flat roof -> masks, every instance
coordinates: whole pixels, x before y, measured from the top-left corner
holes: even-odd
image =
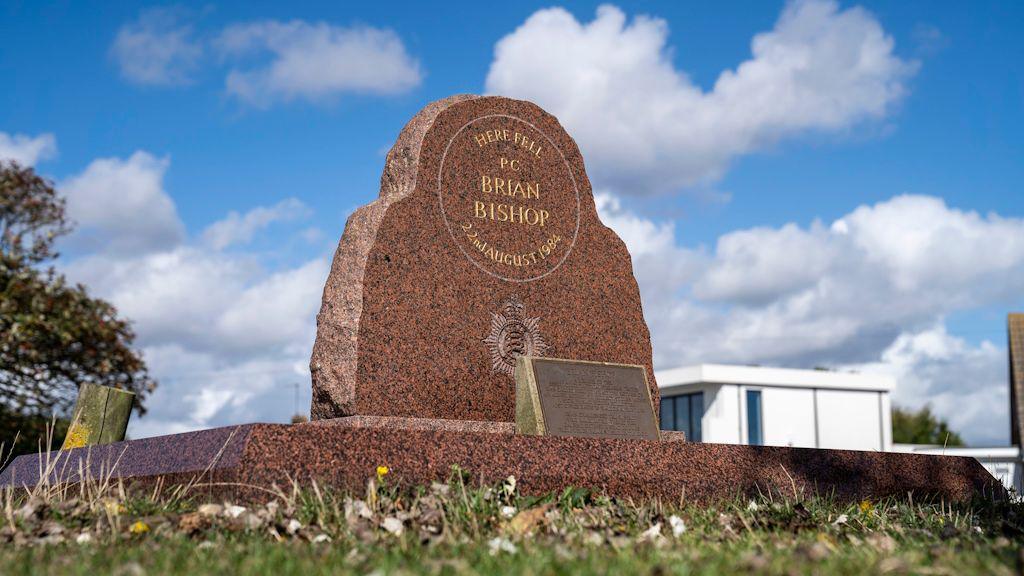
[[[657,371],[655,375],[660,390],[689,387],[701,384],[728,384],[769,387],[786,387],[872,391],[891,391],[896,385],[895,377],[884,375],[852,373],[821,370],[795,369],[716,364],[701,364],[697,365]]]
[[[1001,459],[1008,458],[1019,459],[1021,449],[1015,446],[981,447],[945,447],[937,445],[893,444],[893,451],[900,452],[908,452],[935,455],[964,456],[974,457],[978,459]]]

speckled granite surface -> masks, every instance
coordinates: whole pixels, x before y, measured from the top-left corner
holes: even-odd
[[[314,419],[354,415],[381,415],[485,421],[514,421],[514,383],[510,375],[515,356],[520,353],[645,365],[656,404],[649,335],[627,249],[615,233],[600,222],[580,151],[555,118],[531,103],[496,97],[456,96],[430,104],[407,124],[387,158],[379,198],[351,215],[340,242],[324,292],[311,364],[313,379],[312,414]]]
[[[891,496],[940,497],[950,501],[965,501],[982,494],[1004,495],[1001,486],[972,458],[893,453],[741,446],[682,442],[522,436],[507,433],[494,424],[484,423],[477,429],[448,429],[449,423],[433,424],[423,420],[402,423],[400,419],[350,418],[295,425],[255,424],[117,443],[64,453],[61,469],[74,480],[80,463],[88,462],[92,475],[113,468],[112,476],[148,484],[160,478],[169,483],[199,479],[197,489],[240,500],[266,499],[268,487],[316,479],[323,484],[360,491],[378,465],[390,466],[394,482],[421,484],[445,478],[456,463],[484,482],[494,482],[513,474],[527,494],[578,486],[592,487],[617,496],[711,501],[739,494],[813,492],[832,494],[844,501]],[[0,475],[0,485],[23,485],[38,482],[37,456],[21,456]]]

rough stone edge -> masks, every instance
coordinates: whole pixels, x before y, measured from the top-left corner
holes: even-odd
[[[142,476],[160,476],[186,484],[222,478],[239,466],[253,430],[262,424],[243,424],[83,447],[24,455],[14,458],[0,473],[0,487],[26,488],[36,485],[45,472],[51,484],[61,482],[79,482],[83,471],[92,479],[105,480],[134,478]],[[165,454],[168,450],[178,456],[169,460],[150,460],[156,455]]]
[[[315,420],[355,414],[355,388],[358,365],[358,334],[362,308],[362,283],[368,257],[375,244],[379,227],[392,203],[411,194],[416,186],[422,142],[438,115],[452,105],[480,97],[464,93],[429,103],[406,124],[387,156],[378,199],[354,211],[348,220],[333,259],[331,270],[324,288],[321,309],[317,316],[317,332],[310,362],[312,381],[311,418]],[[328,354],[333,356],[331,363],[324,360]],[[337,349],[347,353],[338,354]]]
[[[1002,485],[973,458],[914,454],[609,439],[525,436],[448,431],[449,422],[437,422],[439,430],[400,429],[343,417],[331,442],[314,431],[336,428],[314,423],[293,425],[251,424],[127,442],[125,479],[128,486],[191,484],[206,494],[257,501],[273,497],[273,487],[323,478],[322,486],[359,491],[375,465],[386,460],[394,465],[396,481],[420,483],[444,479],[452,462],[480,472],[482,482],[498,481],[514,473],[527,493],[541,493],[584,485],[625,497],[675,498],[679,491],[663,487],[665,481],[681,482],[686,497],[709,502],[743,493],[818,494],[853,501],[865,498],[901,497],[908,492],[962,502],[981,496],[1001,500],[1007,497]],[[227,461],[221,461],[212,475],[194,485],[197,457],[193,448],[223,445],[223,434],[235,427],[243,432]],[[619,465],[611,468],[591,468],[587,477],[571,470],[574,457],[565,454],[581,455],[593,464],[609,457]],[[699,463],[682,478],[674,478],[677,468],[657,470],[662,455],[676,463],[697,457]],[[839,465],[848,473],[863,473],[863,485],[855,486],[828,471]],[[370,459],[362,458],[361,468],[352,466],[366,450],[377,455]],[[648,468],[623,467],[638,459],[650,463]],[[168,469],[167,460],[185,463],[184,468]],[[19,457],[27,467],[37,455]],[[727,479],[714,474],[720,464]],[[422,452],[436,450],[432,457]]]

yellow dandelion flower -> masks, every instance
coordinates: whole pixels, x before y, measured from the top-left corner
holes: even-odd
[[[862,513],[868,513],[872,511],[874,507],[872,503],[868,500],[864,500],[859,503],[859,508]]]
[[[143,534],[151,530],[150,529],[149,525],[144,522],[140,521],[137,521],[130,526],[129,531],[133,534]]]
[[[383,465],[376,468],[376,474],[378,479],[383,479],[383,477],[387,475],[390,471],[388,467]]]

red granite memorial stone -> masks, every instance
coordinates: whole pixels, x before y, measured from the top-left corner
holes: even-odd
[[[317,419],[354,415],[404,416],[466,420],[514,421],[515,400],[514,367],[518,354],[644,365],[652,376],[650,342],[628,251],[616,234],[600,222],[580,151],[556,119],[532,103],[497,97],[455,96],[428,105],[405,126],[387,157],[379,198],[356,211],[347,221],[324,292],[312,358],[313,392],[312,416]],[[653,377],[648,382],[657,409],[657,388]]]
[[[488,484],[514,475],[525,494],[557,493],[573,485],[620,497],[708,501],[773,494],[826,494],[844,501],[908,496],[963,502],[1006,497],[1005,489],[973,458],[910,454],[688,443],[678,433],[653,430],[658,401],[649,340],[629,256],[623,242],[599,221],[580,151],[555,118],[531,103],[494,97],[457,96],[427,105],[404,129],[387,158],[379,199],[357,210],[348,221],[325,288],[312,361],[314,422],[290,425],[251,424],[17,457],[0,474],[0,487],[32,487],[42,483],[123,480],[129,487],[182,486],[231,501],[264,500],[284,485],[312,483],[357,492],[383,463],[392,470],[389,486],[423,485],[445,478],[456,464]],[[652,403],[642,399],[643,381],[618,376],[576,373],[571,380],[538,373],[537,413],[544,417],[545,436],[516,433],[514,365],[524,354],[543,364],[558,358],[644,366]],[[544,402],[574,421],[565,430],[547,419]],[[544,384],[573,388],[544,399]],[[632,411],[645,419],[622,417]]]

